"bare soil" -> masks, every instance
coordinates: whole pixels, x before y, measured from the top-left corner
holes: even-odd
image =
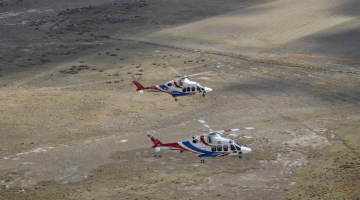
[[[210,44],[204,43],[202,48],[194,48],[133,39],[142,38],[162,30],[193,23],[239,9],[244,9],[269,3],[274,1],[112,1],[102,2],[66,1],[58,2],[22,0],[0,2],[1,35],[0,46],[0,199],[187,199],[360,199],[360,137],[358,133],[360,117],[359,72],[355,61],[342,58],[329,58],[316,55],[295,55],[281,59],[281,55],[249,57],[237,52],[224,52],[205,50]],[[200,133],[180,128],[203,129],[197,119],[205,119],[214,130],[252,126],[256,129],[242,132],[255,138],[250,140],[234,139],[253,150],[242,159],[234,158],[208,158],[203,165],[194,154],[168,151],[155,152],[145,140],[143,130],[156,126],[163,142],[185,141]],[[214,90],[205,97],[200,96],[180,98],[177,102],[168,94],[137,93],[131,81],[131,75],[142,76],[140,82],[144,85],[162,84],[176,77],[168,68],[169,65],[185,75],[208,71],[212,72],[192,79]]]

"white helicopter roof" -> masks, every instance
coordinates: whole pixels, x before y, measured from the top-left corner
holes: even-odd
[[[201,86],[198,82],[192,81],[191,82],[188,78],[182,77],[184,78],[180,78],[175,81],[180,83],[181,82],[183,86],[187,86],[190,85],[194,86],[192,85]]]

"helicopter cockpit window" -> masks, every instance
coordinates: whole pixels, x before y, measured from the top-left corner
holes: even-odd
[[[228,145],[223,145],[223,147],[224,151],[228,151]]]
[[[242,149],[237,145],[236,144],[236,149],[239,151]]]
[[[216,145],[214,145],[212,146],[211,147],[212,152],[216,152]]]
[[[222,151],[222,145],[217,145],[217,151]]]
[[[197,91],[201,91],[201,89],[198,85],[197,87]]]
[[[170,86],[168,87],[172,86],[172,83],[168,83],[167,86]]]
[[[182,91],[185,92],[186,92],[186,88],[182,88]]]
[[[187,92],[190,92],[190,87],[187,87]]]
[[[235,146],[234,145],[230,145],[231,151],[234,151],[235,150]]]

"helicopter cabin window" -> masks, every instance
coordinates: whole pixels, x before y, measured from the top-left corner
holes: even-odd
[[[172,86],[172,83],[168,83],[167,85],[168,87]]]
[[[195,87],[192,87],[192,91],[195,91]]]
[[[190,92],[190,87],[187,87],[187,92]]]
[[[223,147],[224,151],[228,151],[228,145],[223,145]]]
[[[182,88],[182,91],[185,92],[186,92],[186,88]]]
[[[201,91],[201,89],[198,85],[197,87],[197,91]]]
[[[213,152],[217,151],[216,150],[216,145],[215,145],[211,146],[212,153]]]
[[[235,150],[235,146],[234,145],[230,145],[231,151],[234,151]]]
[[[222,151],[222,145],[217,145],[217,151]]]
[[[242,149],[238,146],[236,146],[236,149],[240,151]]]

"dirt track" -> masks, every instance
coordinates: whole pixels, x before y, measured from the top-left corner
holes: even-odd
[[[272,56],[266,55],[266,59],[253,58],[226,53],[213,52],[158,45],[155,40],[151,44],[123,38],[135,35],[140,39],[161,30],[196,21],[227,12],[234,13],[234,8],[252,9],[249,1],[201,2],[185,1],[179,2],[147,1],[147,6],[132,4],[104,4],[85,9],[81,12],[77,9],[60,12],[65,7],[54,7],[47,22],[38,26],[40,32],[28,37],[33,40],[11,41],[12,35],[7,35],[3,40],[9,45],[2,48],[0,87],[0,193],[1,199],[319,199],[360,199],[359,182],[360,153],[359,120],[359,79],[357,63],[339,59],[333,60],[313,55],[293,55],[294,60],[270,60]],[[234,128],[252,126],[256,129],[243,132],[256,138],[251,140],[237,140],[253,150],[241,160],[234,158],[207,159],[204,165],[194,154],[165,151],[157,153],[144,142],[143,129],[156,126],[164,142],[188,140],[199,132],[185,131],[179,128],[201,129],[198,119],[205,119],[213,129]],[[200,96],[184,98],[177,102],[168,94],[137,93],[130,81],[130,75],[142,74],[141,84],[148,85],[164,83],[175,77],[167,66],[172,66],[186,75],[207,71],[213,72],[194,79],[215,90],[204,98]],[[254,7],[272,5],[278,1],[258,1]],[[20,8],[18,4],[0,7],[1,9]],[[87,6],[80,1],[71,8]],[[100,20],[104,13],[108,14],[105,21]],[[45,10],[52,6],[43,2]],[[212,47],[205,42],[202,47]],[[25,28],[18,25],[14,29]]]

